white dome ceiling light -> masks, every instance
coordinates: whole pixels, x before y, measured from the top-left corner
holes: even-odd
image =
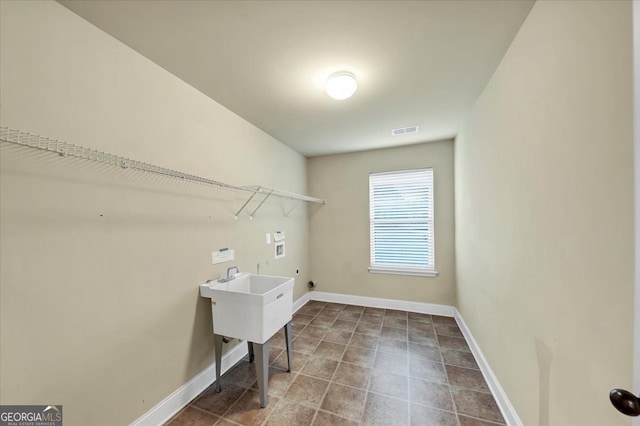
[[[358,86],[356,78],[353,73],[346,71],[332,73],[327,79],[325,88],[328,95],[337,100],[343,100],[352,96],[356,91]]]

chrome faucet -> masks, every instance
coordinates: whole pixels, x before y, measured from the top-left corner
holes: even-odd
[[[223,283],[233,280],[235,277],[239,272],[239,270],[237,266],[232,266],[234,267],[229,267],[227,270],[226,277],[224,278],[219,279],[218,282]]]
[[[226,280],[227,281],[234,279],[236,274],[239,273],[239,270],[237,266],[232,266],[227,269]]]

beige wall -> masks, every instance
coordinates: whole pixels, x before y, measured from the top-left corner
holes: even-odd
[[[311,206],[310,227],[311,276],[318,283],[317,290],[345,294],[451,305],[455,305],[455,286],[453,200],[453,141],[442,141],[403,147],[312,158],[308,161],[308,180],[311,193],[327,199],[327,205],[319,209]],[[434,167],[435,253],[437,278],[369,273],[369,196],[368,181],[369,173],[427,167]]]
[[[456,259],[459,309],[525,425],[607,425],[630,424],[630,420],[615,411],[608,401],[608,391],[615,387],[629,387],[632,373],[633,229],[631,2],[547,1],[537,2],[455,141],[456,192]]]
[[[235,248],[240,269],[292,276],[299,267],[294,299],[303,295],[308,278],[318,281],[318,291],[457,305],[525,424],[581,425],[628,424],[609,404],[605,394],[613,387],[630,387],[633,253],[631,134],[631,11],[629,2],[538,2],[478,102],[455,143],[456,189],[456,263],[454,259],[454,204],[453,145],[451,141],[309,159],[308,171],[305,159],[58,4],[2,1],[0,15],[0,124],[237,184],[265,184],[306,194],[328,199],[326,207],[310,206],[309,235],[304,205],[285,220],[279,201],[267,203],[253,221],[231,219],[244,200],[238,194],[1,145],[0,166],[0,404],[64,404],[66,425],[128,424],[213,362],[209,304],[198,296],[197,284],[222,272],[229,265],[210,266],[210,251],[226,246]],[[421,167],[435,167],[436,278],[369,274],[368,173]],[[264,244],[264,232],[287,231],[287,258],[272,260],[273,246]]]
[[[236,263],[241,270],[254,272],[261,262],[261,273],[292,276],[299,267],[294,299],[305,293],[308,276],[308,236],[306,207],[302,204],[285,220],[279,200],[269,201],[251,222],[245,214],[237,223],[232,216],[245,200],[242,195],[137,172],[123,170],[1,144],[0,231],[0,404],[64,404],[65,425],[129,424],[214,361],[209,303],[199,297],[198,284],[223,272],[229,264],[211,266],[211,252],[221,247],[236,248]],[[0,25],[1,124],[234,184],[263,184],[301,193],[306,193],[306,159],[278,142],[55,2],[1,2]],[[265,232],[287,231],[287,258],[273,260],[273,245],[265,245]]]

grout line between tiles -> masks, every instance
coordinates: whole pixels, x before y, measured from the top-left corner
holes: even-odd
[[[221,417],[226,418],[226,416],[229,412],[242,398],[249,390],[249,388],[245,388],[244,392],[242,392],[238,398],[232,403],[222,415]]]
[[[194,405],[191,403],[189,403],[185,408],[185,409],[181,411],[181,413],[185,410],[190,407],[201,412],[211,415],[219,419],[222,417],[218,415],[210,412],[206,410]]]
[[[320,412],[327,413],[342,419],[356,420],[345,416],[322,409],[321,407],[333,384],[364,392],[364,399],[360,407],[360,412],[359,423],[362,424],[365,414],[366,405],[369,393],[396,400],[406,402],[408,411],[407,416],[409,424],[411,423],[411,408],[412,404],[446,412],[454,415],[458,426],[460,425],[460,416],[463,415],[471,419],[485,421],[490,424],[501,425],[489,420],[480,418],[470,415],[459,413],[457,405],[453,397],[453,389],[463,389],[493,395],[489,392],[485,392],[476,389],[451,385],[448,372],[446,366],[450,366],[475,371],[480,369],[466,366],[445,363],[444,358],[440,344],[440,336],[451,338],[462,338],[451,333],[445,334],[436,332],[435,326],[435,322],[423,321],[419,319],[411,319],[414,321],[422,322],[426,324],[431,324],[437,345],[435,346],[418,342],[409,342],[409,335],[411,329],[408,324],[408,312],[404,312],[405,316],[401,318],[397,316],[386,316],[387,310],[383,310],[381,325],[377,326],[379,334],[375,335],[363,333],[357,333],[366,336],[376,337],[375,345],[368,347],[359,346],[351,343],[354,339],[356,332],[354,328],[345,343],[333,342],[324,339],[329,330],[331,330],[340,315],[348,305],[341,305],[343,309],[335,309],[333,305],[330,310],[338,312],[335,318],[321,317],[331,323],[328,328],[322,327],[325,331],[322,337],[318,339],[318,343],[310,353],[306,354],[307,358],[296,372],[292,371],[290,372],[295,375],[284,391],[283,395],[279,399],[272,411],[265,419],[262,423],[263,425],[267,423],[277,408],[286,401],[295,403],[315,409],[311,422],[315,422]],[[317,379],[326,380],[303,373],[302,371],[314,354],[318,347],[323,341],[332,344],[344,344],[344,349],[337,360],[335,360],[338,364],[332,374],[326,389],[322,396],[318,407],[306,403],[283,397],[299,375]],[[423,404],[419,401],[412,401],[411,378],[418,378],[424,380],[424,378],[411,375],[409,363],[414,358],[419,359],[423,361],[436,363],[441,365],[444,369],[445,383],[433,380],[427,381],[447,385],[452,404],[452,411],[439,407]],[[406,400],[370,390],[374,370],[375,362],[379,353],[382,354],[387,354],[393,357],[406,357],[407,361],[407,369],[406,373],[408,389]],[[405,331],[406,341],[402,340],[398,340],[399,343],[404,342],[407,346],[407,353],[404,355],[379,348],[383,336],[381,334],[385,318],[396,318],[407,320],[407,327],[403,328]],[[353,386],[335,381],[341,363],[343,363],[371,370],[364,388]],[[342,360],[345,354],[350,347],[358,350],[374,352],[374,361],[372,365],[360,364]],[[412,357],[409,354],[409,345],[413,343],[438,350],[439,358],[439,362],[428,358]],[[310,315],[301,311],[306,305],[300,308],[296,313],[310,317],[312,319],[306,324],[298,324],[303,326],[300,331],[295,337],[301,336],[304,331],[316,318],[320,318],[319,314],[328,304],[317,306],[314,304],[314,308],[319,307],[318,311]],[[223,414],[220,418],[238,424],[225,417],[233,408],[246,394],[250,390],[251,385],[248,386]],[[363,324],[370,324],[372,323],[361,322],[366,310],[362,310],[359,314],[357,320],[353,321],[356,325]],[[191,406],[200,411],[210,414],[214,414],[190,404],[201,397],[201,394],[195,398],[187,406]],[[286,371],[270,363],[269,368],[273,368],[281,371]],[[187,407],[172,417],[171,421],[179,416]],[[455,351],[460,349],[451,348]],[[395,329],[402,329],[395,327],[391,327]]]
[[[215,424],[214,422],[214,426],[219,424],[221,421],[225,421],[234,425],[243,426],[245,426],[237,422],[231,420],[227,418],[220,417],[218,421]]]
[[[321,407],[330,389],[332,384],[335,383],[339,385],[346,386],[353,388],[353,387],[335,382],[334,383],[334,379],[340,366],[340,363],[345,354],[348,347],[348,344],[347,344],[341,355],[336,368],[329,381],[329,384],[322,398],[322,401],[320,405]],[[364,413],[364,406],[366,403],[366,389],[365,391],[365,396],[361,408],[361,413],[359,419],[359,423],[361,423],[361,420]],[[354,388],[360,390],[362,389]],[[348,340],[351,340],[352,336],[351,338]]]
[[[431,405],[423,404],[419,402],[411,401],[408,402],[411,404],[413,404],[428,408],[437,410],[452,414],[456,417],[457,417],[457,413],[454,411]],[[478,419],[481,420],[483,419]]]
[[[460,415],[464,417],[470,418],[476,420],[483,421],[481,422],[487,423],[491,425],[501,426],[505,426],[507,424],[505,423],[497,423],[493,421],[481,418],[467,414],[461,413]]]
[[[450,396],[453,409],[455,415],[456,423],[460,426],[460,422],[457,410],[457,406],[453,397],[451,382],[450,382],[448,373],[444,363],[444,358],[441,350],[439,350],[440,356],[440,357],[447,380],[448,390]],[[434,334],[436,334],[436,339],[439,344],[439,340],[437,340],[437,333]],[[435,326],[433,326],[434,330],[435,333],[435,331]]]
[[[173,421],[175,419],[179,416],[190,406],[191,406],[191,403],[197,399],[201,395],[199,395],[181,409],[164,423],[162,424],[166,425],[170,425]]]

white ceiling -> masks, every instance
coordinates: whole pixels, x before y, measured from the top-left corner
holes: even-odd
[[[531,9],[533,1],[301,1],[110,1],[60,0],[60,3],[303,155],[314,156],[439,140],[454,137]],[[359,78],[359,89],[352,98],[342,101],[330,99],[323,90],[322,82],[330,72],[343,69],[353,71]],[[392,137],[392,128],[420,125],[420,133]]]

